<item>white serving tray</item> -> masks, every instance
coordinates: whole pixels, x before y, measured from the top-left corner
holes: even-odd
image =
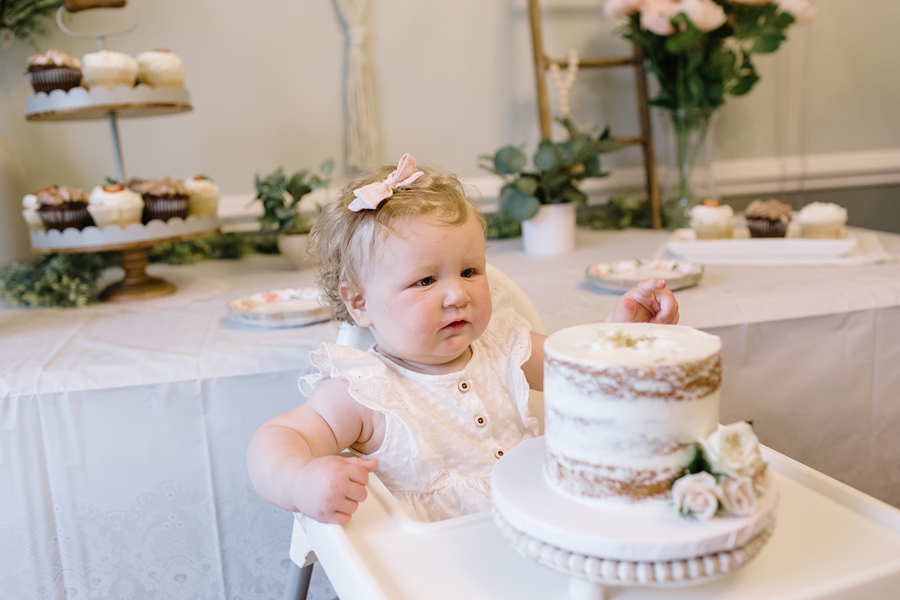
[[[629,259],[593,264],[587,267],[585,274],[586,279],[589,284],[604,291],[623,293],[628,291],[641,281],[649,279],[663,279],[670,290],[677,290],[693,286],[698,284],[703,274],[703,266],[689,262],[664,259]]]
[[[782,259],[832,259],[844,256],[851,252],[857,244],[857,238],[850,232],[842,238],[832,239],[818,239],[794,237],[776,238],[760,238],[736,237],[729,239],[697,239],[692,229],[680,229],[675,231],[666,245],[666,249],[671,255],[688,260],[717,260],[730,259],[753,260]]]
[[[70,228],[63,230],[30,231],[30,239],[32,247],[37,250],[66,250],[114,247],[135,244],[143,244],[202,233],[215,231],[220,224],[216,216],[206,216],[202,217],[188,216],[185,220],[175,216],[167,221],[154,220],[147,224],[135,223],[123,228],[117,225],[110,225],[101,229],[95,226],[88,226],[81,230]]]
[[[103,87],[88,89],[77,87],[68,91],[54,90],[50,93],[40,92],[26,98],[26,119],[31,120],[51,121],[58,120],[89,120],[106,118],[112,111],[121,117],[135,117],[177,113],[191,110],[190,97],[185,88],[154,87],[144,84],[140,84],[134,87],[120,86],[110,89]]]

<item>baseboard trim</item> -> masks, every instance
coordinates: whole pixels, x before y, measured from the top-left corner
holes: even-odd
[[[879,150],[834,154],[823,154],[777,158],[773,157],[724,161],[717,161],[714,165],[716,184],[720,195],[724,197],[760,194],[787,193],[807,190],[844,189],[900,184],[900,150]],[[602,202],[610,197],[623,194],[644,196],[644,173],[642,168],[626,167],[616,169],[606,178],[584,181],[582,188],[592,200]],[[252,202],[253,193],[222,196],[219,213],[225,219],[241,221],[254,218],[261,213],[261,205]],[[499,177],[487,175],[463,180],[480,198],[479,204],[486,210],[495,209],[503,182]],[[316,204],[327,200],[326,190],[318,190],[304,198],[305,209],[312,210]],[[660,181],[664,181],[665,173],[660,172]]]

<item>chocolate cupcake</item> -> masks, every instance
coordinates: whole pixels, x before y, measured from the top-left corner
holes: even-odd
[[[776,199],[767,200],[765,201],[756,199],[746,208],[744,216],[746,223],[752,238],[778,238],[785,237],[788,225],[791,219],[791,206]]]
[[[174,217],[186,218],[189,212],[190,204],[190,198],[182,181],[168,177],[155,180],[132,179],[128,184],[129,188],[141,194],[144,202],[142,222],[146,224],[153,220],[167,221]]]
[[[67,186],[53,186],[34,192],[38,202],[37,212],[45,226],[48,230],[53,229],[62,231],[68,228],[82,229],[93,224],[92,219],[87,209],[88,205],[88,196],[83,190]]]
[[[60,51],[52,49],[43,54],[29,56],[27,63],[27,68],[25,75],[35,92],[42,92],[49,93],[54,90],[59,89],[66,91],[79,86],[82,80],[81,63],[78,59]]]

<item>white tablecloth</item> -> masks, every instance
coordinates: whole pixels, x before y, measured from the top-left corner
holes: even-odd
[[[151,265],[149,271],[179,285],[176,295],[149,300],[76,309],[0,310],[0,598],[280,598],[287,569],[291,516],[260,501],[248,483],[244,459],[247,441],[262,421],[297,404],[296,378],[310,370],[307,351],[337,336],[335,323],[280,330],[254,330],[225,319],[225,302],[241,295],[280,287],[312,285],[312,271],[290,271],[282,258],[255,255],[239,261],[213,261],[186,267]],[[900,435],[900,340],[900,261],[856,267],[708,267],[699,287],[678,291],[683,323],[723,336],[723,420],[752,419],[764,444],[879,498],[900,506]],[[578,233],[578,250],[565,256],[541,258],[523,255],[520,240],[492,242],[488,259],[515,279],[533,299],[549,330],[603,318],[618,295],[598,293],[584,283],[584,268],[595,261],[652,256],[666,241],[668,233],[649,231]],[[900,235],[878,235],[887,251],[900,256]]]

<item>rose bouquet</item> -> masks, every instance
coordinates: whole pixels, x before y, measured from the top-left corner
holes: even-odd
[[[665,194],[664,203],[668,226],[686,226],[688,210],[700,200],[691,189],[690,180],[695,161],[706,140],[710,119],[714,110],[724,104],[727,95],[738,96],[748,93],[760,79],[752,61],[752,55],[775,52],[786,39],[786,32],[792,25],[810,21],[815,11],[808,0],[606,0],[604,8],[607,17],[626,19],[620,33],[640,48],[644,55],[647,69],[658,82],[658,90],[649,103],[666,110],[673,134],[675,167],[678,173],[678,186]]]

